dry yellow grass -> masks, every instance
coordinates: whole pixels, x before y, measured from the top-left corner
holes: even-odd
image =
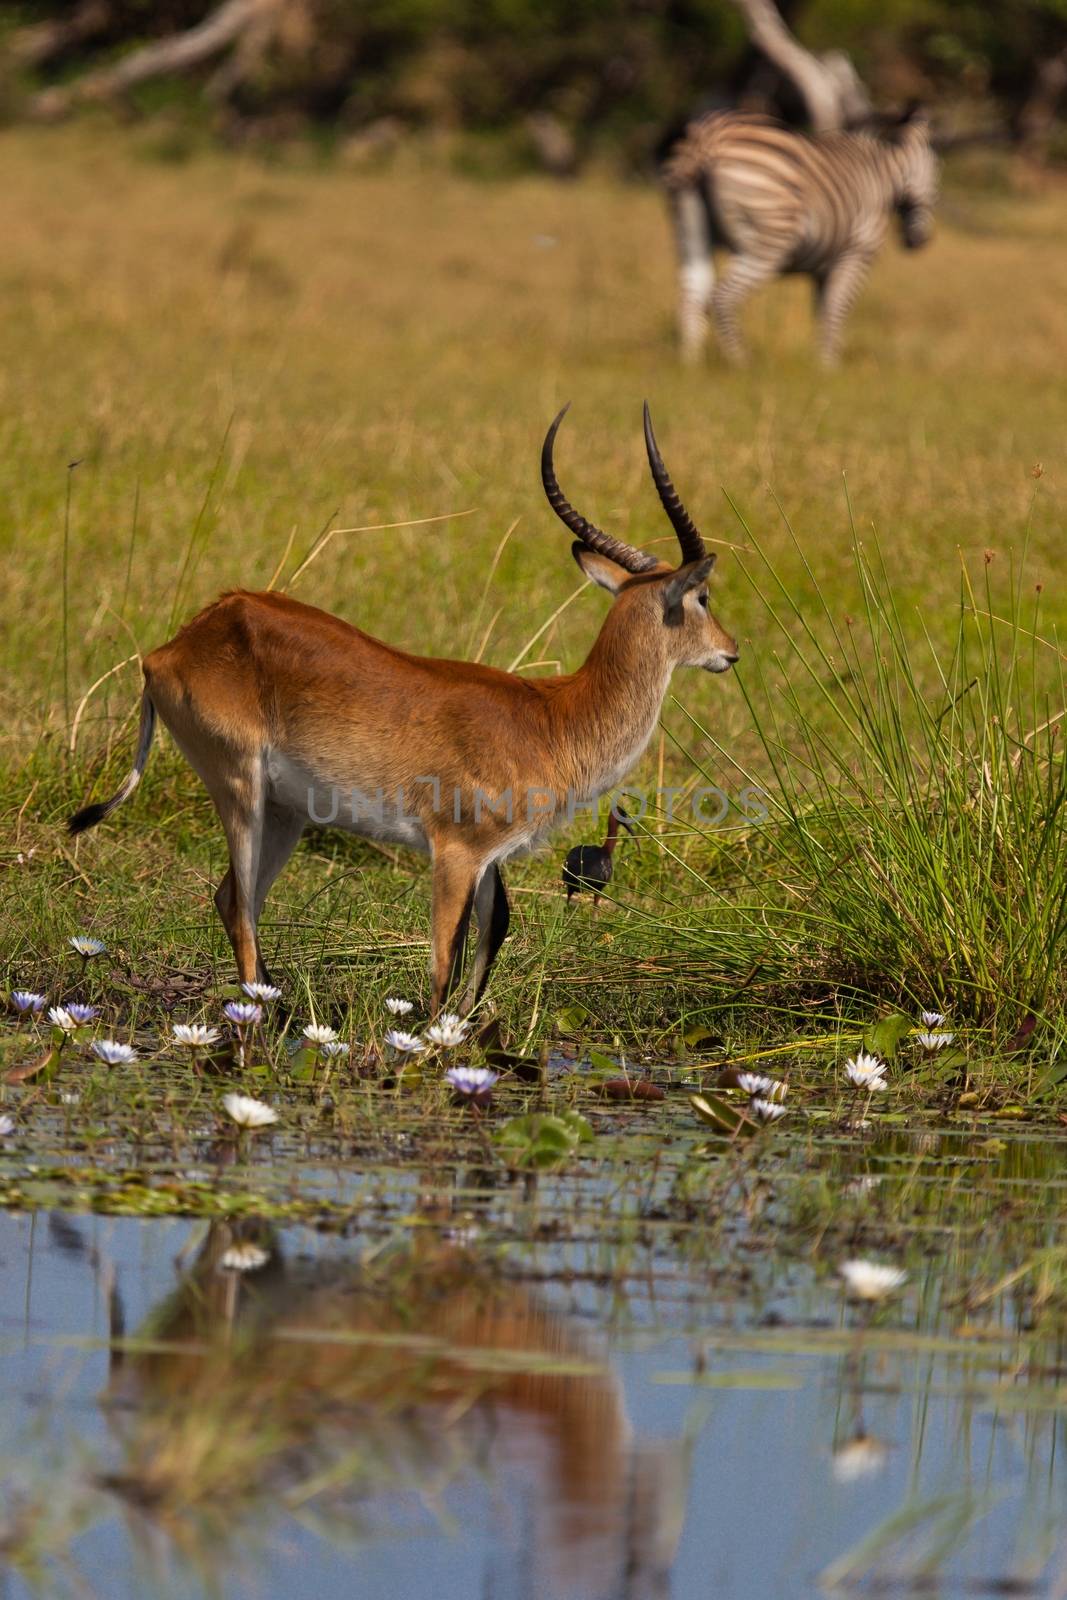
[[[637,543],[665,536],[640,445],[640,400],[649,397],[668,466],[708,536],[743,541],[722,491],[735,499],[790,584],[808,583],[779,516],[781,502],[823,587],[847,612],[854,599],[845,482],[860,536],[875,528],[903,592],[933,628],[958,591],[958,548],[972,562],[989,546],[1005,561],[1030,530],[1030,579],[1044,581],[1046,628],[1062,619],[1062,504],[1067,413],[1067,231],[1060,192],[992,196],[950,180],[935,246],[915,257],[887,248],[849,325],[845,366],[828,377],[815,363],[806,285],[776,285],[747,309],[755,360],[746,372],[680,369],[672,345],[673,262],[666,224],[654,189],[607,180],[479,182],[405,158],[389,171],[369,172],[205,154],[178,165],[151,158],[141,139],[90,127],[4,133],[0,153],[7,228],[0,270],[0,535],[5,553],[1,608],[6,811],[13,817],[41,778],[17,835],[52,850],[53,826],[93,768],[62,774],[69,715],[92,683],[226,586],[265,584],[292,538],[290,572],[331,516],[345,527],[477,508],[472,517],[423,529],[338,536],[300,579],[297,592],[406,647],[510,664],[579,583],[564,533],[543,502],[536,462],[544,427],[563,399],[574,401],[557,456],[564,487],[588,514]],[[91,879],[69,874],[70,896],[113,893],[147,828],[166,824],[161,874],[185,873],[196,926],[220,852],[209,805],[157,755],[158,771],[123,822],[93,845]],[[79,761],[114,741],[112,771],[124,766],[137,680],[135,663],[110,676],[88,703],[79,731]],[[575,666],[600,622],[604,598],[592,590],[568,606],[527,657],[534,671]],[[678,678],[686,703],[726,741],[743,741],[748,719],[736,681]],[[763,612],[728,551],[718,570],[718,610],[749,655],[762,649]],[[72,459],[66,687],[63,674],[62,563],[67,465]],[[555,864],[523,869],[554,891]],[[494,550],[514,523],[491,585],[484,590]],[[158,902],[144,902],[145,941]]]
[[[575,401],[560,451],[564,481],[589,511],[634,539],[662,535],[639,444],[639,401],[650,396],[670,467],[709,533],[738,538],[720,493],[730,491],[774,550],[782,541],[772,497],[779,497],[824,577],[846,558],[845,475],[860,530],[873,525],[921,591],[954,585],[954,549],[1006,548],[1032,518],[1037,572],[1053,578],[1064,449],[1067,271],[1061,196],[994,202],[950,189],[937,245],[916,258],[888,249],[852,321],[846,366],[829,379],[814,366],[805,286],[775,286],[750,309],[757,358],[748,373],[679,370],[671,346],[672,261],[657,194],[606,182],[486,184],[419,168],[381,174],[276,169],[224,156],[172,167],[132,156],[128,145],[100,132],[7,133],[0,148],[7,217],[3,265],[0,466],[8,573],[0,603],[9,673],[4,700],[34,714],[52,700],[66,463],[76,457],[71,535],[71,692],[130,650],[112,613],[123,599],[126,546],[138,487],[141,513],[126,616],[138,644],[154,642],[170,616],[185,548],[224,440],[227,445],[181,612],[228,584],[266,582],[294,527],[299,555],[334,510],[346,526],[478,506],[477,517],[430,531],[339,538],[303,579],[299,592],[424,650],[461,653],[471,645],[471,607],[493,548],[512,521],[520,519],[486,606],[501,610],[487,653],[505,663],[576,580],[563,534],[542,502],[535,465],[542,428],[562,398]],[[600,611],[592,596],[573,607],[547,644],[572,662]],[[752,620],[724,562],[723,609]]]

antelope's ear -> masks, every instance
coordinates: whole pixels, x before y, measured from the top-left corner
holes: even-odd
[[[619,590],[632,576],[626,569],[599,553],[591,550],[579,540],[572,543],[572,554],[577,563],[587,577],[611,593],[616,594]]]
[[[716,554],[712,553],[698,561],[682,566],[664,586],[663,597],[665,620],[671,626],[678,625],[682,619],[682,607],[685,595],[707,579],[716,562]]]

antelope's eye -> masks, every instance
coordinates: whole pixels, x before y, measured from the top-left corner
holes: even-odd
[[[699,603],[704,609],[708,609],[708,594],[705,590],[699,597]]]

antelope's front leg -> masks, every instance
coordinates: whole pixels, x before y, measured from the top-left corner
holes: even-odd
[[[431,926],[431,1013],[436,1015],[459,980],[462,969],[467,935],[480,866],[464,847],[453,842],[436,841],[433,846]]]

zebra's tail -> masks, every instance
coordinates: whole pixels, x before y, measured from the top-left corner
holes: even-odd
[[[717,232],[712,187],[713,178],[707,162],[704,149],[706,138],[694,138],[694,118],[678,123],[664,134],[657,149],[657,161],[660,180],[667,195],[677,243],[679,264],[684,273],[690,268],[702,277],[704,266],[709,263]],[[715,117],[699,116],[695,123],[705,126]]]
[[[156,717],[155,708],[147,689],[143,693],[137,751],[133,767],[115,794],[105,801],[87,805],[70,817],[67,825],[70,835],[75,836],[98,824],[129,797],[139,782],[146,765],[153,737]]]
[[[676,118],[664,128],[653,151],[653,157],[657,170],[666,179],[668,165],[676,150],[685,143],[687,136],[696,123],[704,123],[719,114],[729,111],[731,107],[731,100],[719,94],[710,94],[701,97],[689,112]]]
[[[657,171],[662,174],[675,150],[684,140],[693,120],[691,116],[678,118],[664,129],[653,151],[653,157]]]

